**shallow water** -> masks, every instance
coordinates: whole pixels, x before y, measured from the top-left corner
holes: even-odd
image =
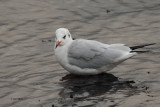
[[[160,1],[156,0],[152,1],[148,0],[135,0],[133,1],[121,0],[66,0],[13,0],[0,0],[0,57],[1,61],[0,68],[0,106],[3,107],[68,107],[72,106],[75,107],[149,107],[159,107],[160,97],[160,71],[159,73],[160,65],[160,10]],[[157,43],[156,45],[145,48],[144,50],[152,50],[150,53],[140,54],[126,61],[106,74],[88,77],[65,78],[68,73],[56,61],[53,50],[54,44],[55,30],[60,27],[65,27],[69,29],[74,38],[78,38],[91,39],[110,44],[113,43],[123,43],[130,46],[139,44],[152,43]]]

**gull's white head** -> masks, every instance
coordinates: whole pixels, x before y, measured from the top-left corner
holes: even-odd
[[[55,33],[56,35],[55,42],[56,40],[56,48],[59,46],[63,46],[64,45],[70,41],[72,40],[71,34],[70,33],[68,29],[64,28],[61,28],[57,29]]]

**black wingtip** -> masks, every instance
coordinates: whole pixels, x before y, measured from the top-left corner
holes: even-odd
[[[147,44],[135,46],[130,47],[130,49],[134,50],[137,49],[141,48],[152,45],[155,45],[157,43],[149,43],[151,44]]]
[[[140,53],[148,53],[152,51],[133,51],[135,50],[131,51],[130,53],[134,53],[135,52],[139,54]]]

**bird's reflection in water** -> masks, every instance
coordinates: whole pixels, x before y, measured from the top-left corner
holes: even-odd
[[[82,101],[88,98],[93,97],[104,95],[105,93],[109,94],[117,92],[118,90],[133,89],[137,88],[132,86],[133,81],[119,81],[118,78],[111,74],[104,73],[102,74],[91,76],[78,76],[70,74],[66,75],[67,76],[62,77],[62,84],[61,84],[64,88],[60,91],[59,95],[63,100],[59,103],[63,104],[62,103],[68,104],[67,105],[72,103],[72,104],[76,102]]]

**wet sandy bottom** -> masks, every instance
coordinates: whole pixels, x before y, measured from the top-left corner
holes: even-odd
[[[0,107],[72,107],[143,107],[159,107],[160,103],[160,71],[159,73],[160,65],[160,10],[160,5],[159,0],[150,1],[142,0],[131,1],[119,0],[73,0],[60,0],[56,1],[50,0],[1,0],[0,3],[0,67]],[[157,43],[156,45],[144,48],[144,50],[151,50],[151,52],[138,55],[126,61],[114,69],[104,74],[95,76],[83,77],[68,76],[68,72],[63,69],[57,62],[54,55],[54,44],[55,30],[60,27],[65,27],[69,29],[74,38],[78,38],[91,39],[110,44],[113,43],[123,43],[130,46],[139,44],[152,43]]]

